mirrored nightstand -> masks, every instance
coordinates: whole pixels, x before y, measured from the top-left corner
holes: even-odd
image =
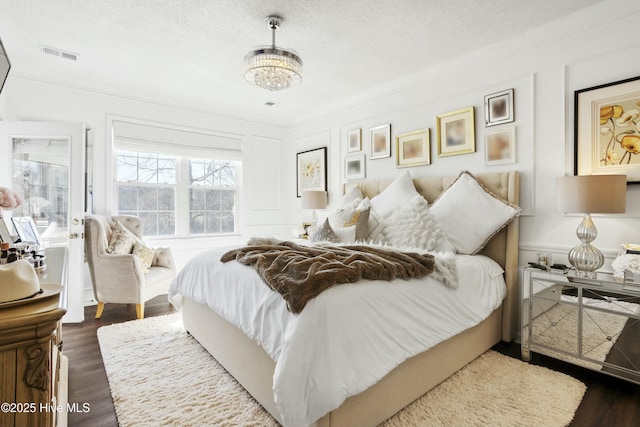
[[[596,370],[640,384],[640,283],[631,281],[617,282],[610,273],[599,273],[595,279],[580,278],[572,271],[565,275],[553,274],[535,269],[527,268],[522,271],[521,311],[522,315],[521,332],[522,356],[524,360],[529,360],[532,351]]]

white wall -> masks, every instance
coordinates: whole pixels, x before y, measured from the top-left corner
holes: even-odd
[[[205,238],[150,240],[153,245],[167,245],[172,247],[177,264],[181,267],[195,254],[216,245],[227,244],[231,241],[243,239],[248,235],[275,235],[289,229],[288,219],[285,213],[287,202],[282,188],[287,177],[280,172],[287,158],[286,141],[289,130],[271,126],[217,116],[201,112],[150,103],[21,78],[13,69],[0,97],[0,119],[8,121],[31,120],[42,121],[82,122],[92,129],[94,144],[94,201],[95,213],[110,214],[112,210],[110,193],[113,188],[112,182],[107,182],[107,172],[113,165],[106,155],[108,146],[107,115],[116,115],[180,126],[243,135],[243,197],[241,203],[241,238]],[[1,186],[11,186],[6,182],[0,182]]]
[[[408,77],[377,89],[378,96],[351,100],[345,109],[292,130],[292,141],[287,164],[291,178],[288,190],[292,226],[310,214],[300,210],[299,201],[295,199],[295,153],[327,145],[329,153],[329,202],[339,199],[343,182],[343,161],[346,154],[346,133],[353,128],[363,128],[363,150],[367,156],[367,179],[387,179],[397,177],[403,170],[395,169],[395,146],[390,159],[369,161],[369,127],[391,122],[392,138],[401,133],[427,127],[431,130],[432,165],[409,169],[412,176],[455,175],[463,168],[478,173],[514,168],[522,173],[521,202],[523,213],[520,232],[521,264],[534,260],[536,251],[554,253],[554,261],[566,263],[566,252],[578,243],[575,233],[580,216],[565,216],[555,209],[555,181],[557,177],[573,173],[573,94],[575,90],[640,75],[640,41],[636,25],[640,17],[640,2],[631,0],[605,2],[516,37],[434,67],[420,74]],[[515,165],[484,166],[484,137],[486,129],[483,118],[484,95],[509,88],[515,88],[517,156]],[[477,153],[444,158],[437,158],[435,125],[436,115],[469,106],[475,107]],[[628,214],[594,218],[600,234],[595,243],[610,259],[622,242],[640,242],[640,186],[628,186]]]

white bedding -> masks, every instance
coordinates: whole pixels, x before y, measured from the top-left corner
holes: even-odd
[[[300,315],[290,314],[280,296],[264,284],[253,269],[235,262],[219,263],[220,256],[230,248],[208,251],[194,258],[178,275],[169,290],[169,299],[179,309],[182,295],[208,306],[263,347],[276,364],[273,389],[275,400],[285,426],[309,425],[340,405],[349,397],[367,389],[404,361],[481,322],[499,306],[507,293],[500,266],[485,256],[456,255],[456,262],[459,278],[459,288],[449,288],[431,278],[392,281],[369,281],[333,287],[309,302]]]

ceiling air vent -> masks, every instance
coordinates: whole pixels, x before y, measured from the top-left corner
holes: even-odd
[[[77,54],[69,52],[56,48],[48,46],[40,45],[40,51],[43,53],[54,56],[74,61],[77,61]]]

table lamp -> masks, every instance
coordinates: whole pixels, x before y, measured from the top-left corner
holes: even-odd
[[[600,250],[590,244],[597,236],[597,230],[590,215],[595,213],[604,214],[624,213],[626,208],[626,189],[627,181],[625,175],[590,175],[588,176],[566,176],[557,178],[557,202],[558,210],[567,213],[585,213],[584,217],[576,232],[582,243],[570,250],[568,258],[571,265],[576,269],[578,277],[593,278],[597,277],[596,271],[604,264],[604,257]]]
[[[317,216],[316,209],[325,209],[327,206],[327,192],[323,191],[302,191],[302,209],[313,209],[312,220],[312,227],[316,227],[318,218]]]

